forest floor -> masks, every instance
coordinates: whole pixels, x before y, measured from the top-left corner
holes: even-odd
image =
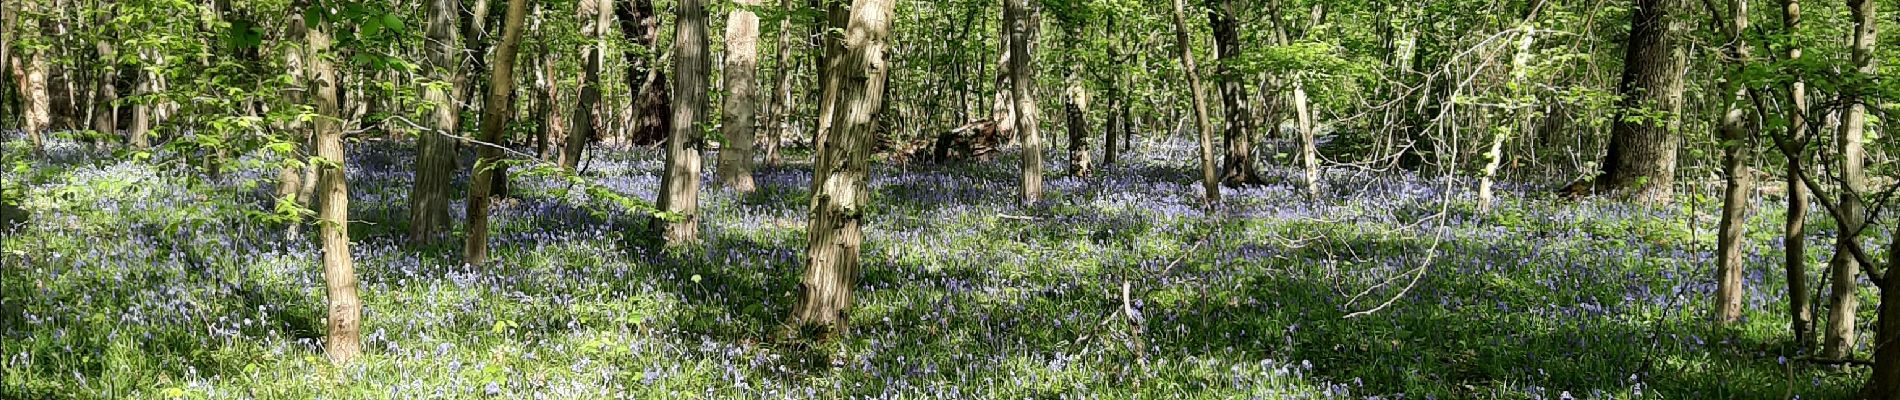
[[[1750,220],[1745,321],[1729,328],[1705,322],[1711,292],[1715,196],[1689,193],[1679,207],[1549,199],[1542,185],[1508,186],[1496,211],[1476,214],[1468,181],[1387,173],[1332,171],[1319,200],[1304,199],[1293,171],[1269,167],[1269,185],[1226,192],[1227,205],[1211,214],[1199,208],[1194,171],[1180,158],[1136,153],[1089,179],[1050,178],[1046,203],[1016,206],[1016,161],[1011,155],[987,164],[878,167],[851,337],[823,343],[777,339],[801,273],[809,170],[798,164],[758,171],[758,192],[741,196],[706,186],[701,246],[658,252],[643,237],[645,219],[546,177],[520,175],[495,216],[495,265],[476,269],[457,265],[459,244],[416,246],[404,242],[413,149],[393,142],[357,143],[350,148],[352,238],[365,306],[365,358],[341,368],[322,360],[323,288],[313,234],[290,239],[283,224],[266,222],[275,173],[263,155],[244,156],[223,178],[207,178],[170,151],[132,162],[57,141],[45,160],[10,162],[0,180],[22,184],[27,221],[0,240],[0,398],[379,399],[490,398],[1440,398],[1844,398],[1865,374],[1794,362],[1785,320],[1778,199],[1768,198]],[[633,198],[651,199],[660,159],[650,150],[597,150],[586,175]],[[1816,223],[1811,268],[1818,280],[1832,224]],[[1121,317],[1125,284],[1140,324]],[[8,155],[20,155],[21,140],[7,140]]]

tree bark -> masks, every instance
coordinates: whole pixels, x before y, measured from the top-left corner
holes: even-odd
[[[658,46],[660,18],[653,8],[652,0],[633,0],[630,6],[615,9],[624,40],[642,47],[639,51],[632,50],[623,52],[626,62],[626,75],[632,93],[636,96],[633,107],[635,116],[630,127],[630,142],[638,144],[649,144],[661,142],[670,131],[671,102],[664,67],[657,64],[661,50]]]
[[[891,29],[895,0],[855,0],[846,35],[849,56],[837,66],[850,69],[838,86],[842,108],[833,121],[837,131],[829,135],[814,165],[813,193],[807,234],[808,242],[807,267],[801,280],[798,299],[791,318],[793,325],[803,327],[818,326],[829,336],[848,333],[849,312],[853,301],[852,291],[859,274],[859,260],[862,242],[862,224],[868,204],[869,157],[874,141],[872,133],[881,104],[888,71],[884,55]]]
[[[1173,0],[1173,19],[1177,46],[1189,85],[1194,108],[1196,127],[1199,133],[1204,195],[1203,202],[1210,206],[1220,203],[1220,192],[1214,157],[1212,128],[1209,119],[1209,114],[1203,87],[1194,58],[1189,38],[1189,28],[1186,21],[1185,0]]]
[[[1679,45],[1682,29],[1679,14],[1683,9],[1682,0],[1637,0],[1632,18],[1632,29],[1626,46],[1625,63],[1619,85],[1621,116],[1615,120],[1601,175],[1594,182],[1597,191],[1611,193],[1638,201],[1665,202],[1671,198],[1680,137],[1677,131],[1677,116],[1682,104],[1683,74],[1686,70],[1686,60]]]
[[[1839,233],[1836,237],[1835,255],[1830,263],[1832,275],[1829,318],[1822,354],[1829,358],[1845,358],[1851,354],[1855,341],[1856,318],[1859,298],[1857,277],[1861,266],[1847,251],[1847,247],[1859,239],[1867,218],[1861,196],[1866,194],[1864,135],[1867,119],[1860,88],[1847,87],[1842,90],[1839,103],[1845,105],[1836,142],[1842,193],[1840,197],[1840,212],[1844,218],[1838,221]],[[1851,60],[1858,75],[1870,77],[1876,72],[1872,64],[1875,41],[1875,0],[1848,0],[1847,4],[1855,22],[1851,35]]]
[[[1803,170],[1803,158],[1789,156],[1786,160],[1787,171],[1785,181],[1788,204],[1784,224],[1784,258],[1791,325],[1797,348],[1804,350],[1810,349],[1813,343],[1814,324],[1812,306],[1809,301],[1805,228],[1809,203],[1808,189],[1800,180],[1798,172]],[[1798,74],[1788,87],[1790,101],[1789,130],[1790,139],[1797,142],[1804,141],[1809,129],[1809,109],[1804,81]],[[1798,0],[1782,0],[1785,34],[1794,35],[1802,19]],[[1802,48],[1792,44],[1788,50],[1788,60],[1799,60],[1802,56]]]
[[[497,165],[502,159],[501,144],[503,131],[513,109],[514,66],[524,21],[526,0],[509,0],[503,27],[503,36],[495,50],[481,124],[478,155],[466,208],[467,223],[463,262],[473,265],[485,265],[489,259],[487,239],[490,195],[495,188],[494,180],[506,178],[499,177]]]
[[[1005,0],[1005,12],[1010,35],[1009,79],[1011,83],[1015,126],[1022,143],[1021,201],[1026,205],[1040,201],[1042,192],[1042,145],[1038,127],[1038,112],[1033,91],[1035,82],[1031,65],[1033,55],[1029,50],[1031,26],[1038,23],[1038,17],[1026,0]]]
[[[677,95],[672,109],[671,126],[666,145],[666,162],[656,203],[661,211],[677,217],[676,222],[657,217],[652,220],[653,229],[669,247],[697,242],[698,201],[704,137],[702,129],[707,100],[707,75],[709,67],[707,28],[707,13],[701,0],[681,0],[678,5],[678,17],[676,21],[674,91]]]
[[[781,161],[779,150],[784,135],[789,128],[793,108],[791,103],[792,77],[796,70],[790,51],[792,47],[791,20],[780,21],[776,59],[777,74],[774,94],[770,100],[767,115],[767,122],[764,127],[769,133],[764,142],[764,155],[766,166],[777,166]],[[782,11],[788,12],[794,8],[792,0],[781,0],[780,7]]]
[[[837,84],[841,77],[837,76],[844,50],[841,34],[831,32],[835,30],[840,31],[845,30],[849,14],[843,0],[817,0],[826,3],[825,22],[818,25],[826,28],[819,30],[825,44],[822,63],[824,67],[820,72],[822,81],[817,113],[817,121],[813,124],[816,128],[813,139],[814,153],[822,151],[822,146],[827,143],[826,136],[830,131],[837,98]]]
[[[1880,282],[1876,282],[1881,292],[1880,304],[1878,308],[1874,353],[1874,366],[1860,394],[1863,399],[1874,400],[1893,400],[1900,399],[1900,285],[1900,278],[1896,278],[1893,271],[1900,270],[1900,231],[1895,231],[1891,235],[1885,270],[1887,275]]]
[[[308,48],[310,65],[308,81],[314,89],[314,109],[317,117],[313,119],[318,187],[318,194],[323,196],[318,209],[324,275],[328,305],[325,354],[335,364],[349,363],[361,354],[360,332],[361,308],[348,235],[348,200],[342,125],[338,117],[338,73],[330,55],[331,37],[325,23],[314,22],[306,30],[305,44]]]
[[[1488,150],[1485,154],[1487,160],[1481,176],[1479,187],[1478,206],[1480,212],[1489,212],[1494,201],[1493,185],[1495,176],[1504,158],[1503,147],[1509,136],[1509,130],[1495,129],[1492,133],[1491,142]],[[1526,31],[1519,34],[1519,39],[1516,50],[1513,55],[1512,70],[1512,95],[1520,99],[1524,96],[1521,88],[1525,86],[1536,32],[1529,22],[1534,21],[1534,8],[1525,20],[1524,27]],[[1517,125],[1516,129],[1523,131],[1530,131],[1530,104],[1517,104],[1521,108],[1515,112]]]
[[[588,143],[596,139],[597,132],[605,131],[602,127],[608,120],[607,109],[601,98],[601,70],[607,48],[606,32],[610,29],[614,6],[613,0],[580,0],[580,16],[587,19],[582,25],[582,35],[594,39],[584,50],[585,65],[577,104],[575,109],[574,126],[567,138],[559,164],[568,171],[575,171]]]
[[[1744,35],[1749,25],[1745,0],[1728,0],[1727,5],[1728,11],[1727,32],[1729,40],[1724,49],[1730,64],[1731,77],[1722,81],[1722,94],[1734,93],[1727,99],[1727,107],[1723,115],[1717,137],[1723,152],[1723,169],[1725,176],[1725,192],[1722,215],[1718,226],[1718,287],[1715,298],[1715,318],[1719,323],[1730,324],[1740,321],[1743,305],[1743,237],[1750,194],[1754,191],[1750,166],[1756,135],[1750,130],[1747,111],[1743,107],[1743,97],[1747,93],[1734,82],[1740,78],[1749,53]]]
[[[23,125],[35,155],[44,155],[44,137],[51,126],[51,100],[49,92],[47,49],[23,51],[22,59],[14,60],[16,73],[25,108]],[[29,36],[45,36],[46,17],[40,16],[40,21],[30,24],[25,21],[18,22],[17,32]],[[44,13],[45,5],[43,0],[23,2],[24,14],[31,15]]]
[[[1222,0],[1210,7],[1208,18],[1213,32],[1219,89],[1225,118],[1223,137],[1226,147],[1221,169],[1221,180],[1223,184],[1232,187],[1263,184],[1254,156],[1252,111],[1248,107],[1247,95],[1242,75],[1233,71],[1231,64],[1242,57],[1242,47],[1233,0]]]
[[[418,243],[436,240],[445,234],[450,221],[448,208],[452,195],[452,176],[457,164],[456,139],[447,135],[456,134],[460,125],[460,100],[466,83],[463,68],[457,57],[464,48],[458,30],[459,0],[430,0],[425,46],[429,54],[427,67],[429,75],[440,84],[426,85],[424,89],[424,100],[430,107],[427,131],[418,136],[418,152],[415,183],[410,196],[410,239]]]
[[[745,7],[756,7],[760,0],[733,0],[737,7],[729,13],[725,34],[725,62],[722,81],[727,92],[722,105],[724,121],[722,127],[724,141],[719,152],[718,176],[723,186],[740,193],[754,191],[752,172],[753,147],[756,139],[755,111],[758,106],[756,77],[759,18]]]
[[[1088,96],[1079,76],[1079,62],[1072,61],[1072,70],[1068,79],[1068,87],[1065,91],[1065,110],[1067,115],[1068,147],[1070,168],[1068,172],[1071,176],[1082,177],[1090,176],[1093,170],[1091,163],[1090,151],[1087,141],[1089,134],[1087,129],[1086,112],[1088,104]]]

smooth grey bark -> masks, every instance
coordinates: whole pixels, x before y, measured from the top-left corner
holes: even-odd
[[[487,240],[490,196],[498,180],[505,180],[496,165],[502,160],[501,145],[502,133],[513,111],[514,68],[526,11],[526,0],[509,0],[503,27],[502,39],[495,50],[481,124],[478,155],[467,203],[467,224],[464,248],[464,262],[473,265],[485,265],[489,259]]]
[[[655,217],[651,223],[654,230],[668,247],[697,242],[698,202],[704,138],[703,129],[707,100],[709,62],[707,28],[707,14],[704,3],[699,0],[681,0],[677,6],[678,14],[675,33],[674,98],[671,119],[671,127],[665,146],[666,162],[656,203],[660,211],[673,215],[672,219]]]
[[[729,13],[725,34],[725,59],[722,82],[727,92],[722,105],[723,115],[722,132],[725,139],[719,152],[718,176],[723,186],[741,193],[753,191],[752,162],[756,137],[755,112],[758,105],[758,91],[756,77],[758,55],[759,17],[745,8],[758,6],[759,0],[733,0],[737,7]]]

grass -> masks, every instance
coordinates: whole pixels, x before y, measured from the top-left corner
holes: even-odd
[[[179,161],[193,155],[159,152],[149,161],[125,161],[66,143],[0,179],[25,187],[20,206],[31,217],[0,240],[0,398],[366,398],[1409,398],[1845,398],[1866,372],[1779,362],[1795,356],[1786,329],[1776,199],[1763,199],[1750,223],[1745,320],[1722,328],[1705,322],[1712,280],[1713,204],[1688,202],[1670,207],[1544,199],[1533,185],[1506,185],[1502,203],[1491,214],[1477,214],[1467,182],[1405,175],[1329,173],[1326,195],[1310,201],[1291,183],[1228,191],[1222,210],[1202,211],[1189,166],[1135,155],[1089,179],[1050,176],[1045,204],[1015,205],[1015,159],[951,166],[883,166],[877,171],[852,336],[823,343],[774,339],[791,305],[801,267],[809,170],[794,164],[758,171],[759,192],[742,196],[710,188],[702,200],[704,244],[670,252],[646,246],[643,217],[596,201],[553,180],[527,177],[495,212],[494,266],[462,267],[454,244],[415,245],[404,242],[411,148],[379,141],[351,147],[353,250],[365,303],[365,358],[343,367],[322,360],[323,296],[315,242],[261,216],[271,207],[268,157],[248,155],[227,176],[209,179]],[[649,150],[598,150],[587,175],[623,195],[651,199],[659,165]],[[1817,222],[1811,270],[1818,276],[1832,226]],[[1140,323],[1117,317],[1126,283]],[[1274,182],[1298,182],[1292,171],[1268,168]],[[1873,295],[1866,290],[1860,321],[1872,321]]]

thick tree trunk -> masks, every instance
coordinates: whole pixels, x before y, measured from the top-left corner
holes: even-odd
[[[1859,239],[1865,224],[1866,212],[1860,196],[1867,195],[1865,171],[1864,133],[1867,121],[1866,111],[1859,89],[1850,87],[1841,92],[1839,103],[1845,105],[1836,144],[1843,193],[1839,196],[1841,220],[1837,221],[1840,230],[1837,236],[1835,254],[1830,264],[1833,278],[1831,285],[1829,321],[1824,341],[1823,356],[1831,358],[1844,358],[1851,354],[1855,342],[1856,316],[1858,308],[1858,273],[1861,267],[1854,257],[1848,254],[1847,247]],[[1854,18],[1855,26],[1851,34],[1852,61],[1860,75],[1871,77],[1875,72],[1872,62],[1875,43],[1875,0],[1848,0],[1847,4]]]
[[[769,134],[764,140],[764,158],[767,166],[777,166],[781,161],[779,150],[784,135],[789,128],[793,108],[791,103],[792,77],[796,70],[791,54],[792,42],[791,30],[792,24],[789,20],[780,22],[776,58],[777,75],[775,87],[767,113],[767,122],[764,127]],[[780,9],[788,12],[794,8],[792,0],[781,0]]]
[[[615,9],[624,40],[640,47],[623,52],[626,63],[626,75],[631,91],[635,96],[633,107],[634,111],[631,125],[630,142],[638,144],[649,144],[661,142],[671,130],[670,124],[671,102],[664,67],[657,64],[661,50],[658,46],[660,22],[651,0],[632,0],[632,5]]]
[[[1623,117],[1615,119],[1610,143],[1603,164],[1603,173],[1594,181],[1597,191],[1610,193],[1640,201],[1665,202],[1671,198],[1680,137],[1677,131],[1677,114],[1681,107],[1686,58],[1679,47],[1682,25],[1678,13],[1683,11],[1682,0],[1637,0],[1632,18],[1632,27],[1626,47],[1625,63],[1619,87]]]
[[[707,27],[707,13],[701,0],[681,0],[678,6],[678,17],[676,22],[674,91],[677,95],[671,115],[671,128],[666,145],[666,162],[656,203],[660,211],[674,215],[677,221],[655,217],[652,221],[653,228],[668,247],[697,242],[698,202],[702,157],[701,151],[704,141],[702,128],[707,104],[707,77],[709,66]]]
[[[1037,105],[1034,99],[1034,80],[1030,47],[1032,26],[1039,23],[1037,12],[1024,0],[1005,0],[1006,23],[1010,26],[1010,47],[1009,72],[1012,88],[1013,108],[1015,115],[1015,127],[1022,142],[1022,155],[1021,198],[1023,205],[1033,204],[1041,200],[1042,190],[1043,156],[1041,138],[1039,134]]]
[[[1089,134],[1087,129],[1086,112],[1088,102],[1087,91],[1081,86],[1080,76],[1073,76],[1080,71],[1072,71],[1065,97],[1065,109],[1067,116],[1066,124],[1069,137],[1068,146],[1070,167],[1068,172],[1071,176],[1084,177],[1090,176],[1093,170],[1091,163],[1090,151],[1087,141]]]
[[[1888,275],[1881,284],[1881,295],[1875,330],[1874,366],[1860,394],[1861,398],[1869,400],[1893,400],[1900,399],[1900,287],[1896,287],[1895,283],[1900,283],[1900,278],[1894,278],[1893,271],[1900,270],[1900,232],[1892,235],[1889,247],[1886,270]]]
[[[745,8],[758,6],[760,0],[734,0],[737,7],[729,14],[725,33],[725,59],[722,82],[725,86],[726,96],[723,100],[723,116],[722,131],[724,138],[719,154],[718,176],[723,186],[741,193],[751,192],[755,189],[752,175],[753,149],[756,138],[755,111],[758,105],[756,80],[758,31],[759,17]]]
[[[1801,182],[1797,171],[1803,170],[1803,158],[1790,156],[1786,161],[1787,170],[1785,181],[1787,197],[1787,209],[1784,224],[1784,261],[1792,331],[1798,349],[1810,349],[1813,343],[1814,324],[1812,306],[1809,301],[1805,228],[1809,203],[1807,187]],[[1797,77],[1789,85],[1790,106],[1792,110],[1789,114],[1789,136],[1792,141],[1804,141],[1809,128],[1809,111],[1804,80]],[[1782,0],[1785,34],[1795,34],[1801,22],[1800,6],[1798,0]],[[1799,60],[1802,56],[1802,47],[1791,45],[1788,51],[1788,60]]]
[[[1221,168],[1221,180],[1225,185],[1233,187],[1265,183],[1259,172],[1254,155],[1253,137],[1254,129],[1242,75],[1233,70],[1231,64],[1242,57],[1238,21],[1235,16],[1235,7],[1232,0],[1221,0],[1209,10],[1208,16],[1215,44],[1215,56],[1219,78],[1218,83],[1225,119],[1223,138],[1226,146]]]
[[[308,80],[315,92],[314,108],[317,118],[313,119],[318,175],[318,192],[323,198],[318,210],[324,275],[328,305],[325,354],[334,363],[348,363],[360,355],[361,302],[358,296],[348,233],[348,200],[342,126],[338,118],[338,74],[330,53],[331,38],[325,23],[315,23],[307,29],[305,43],[311,56]]]
[[[119,72],[116,63],[116,50],[109,38],[101,38],[95,44],[96,55],[102,66],[95,84],[95,93],[92,97],[90,129],[100,133],[104,137],[111,137],[117,134],[117,107],[114,103],[118,100],[119,94],[117,87]],[[99,20],[106,20],[110,17],[102,14]]]
[[[448,87],[437,85],[425,85],[424,100],[430,108],[427,129],[418,136],[416,178],[410,197],[410,240],[417,242],[433,241],[445,234],[450,221],[448,208],[452,195],[452,176],[457,164],[456,139],[447,135],[458,134],[461,107],[457,99],[462,99],[466,79],[457,57],[463,48],[458,29],[459,2],[455,0],[430,0],[425,46],[428,52],[428,71],[436,81],[449,83]]]
[[[1725,196],[1718,231],[1718,287],[1715,298],[1715,321],[1729,325],[1740,320],[1743,306],[1743,233],[1749,206],[1749,196],[1754,191],[1750,160],[1754,150],[1755,133],[1750,130],[1747,111],[1743,107],[1743,97],[1747,93],[1733,82],[1739,78],[1749,53],[1744,36],[1749,24],[1745,0],[1729,0],[1727,5],[1729,14],[1727,30],[1730,40],[1724,47],[1734,78],[1724,80],[1721,86],[1723,94],[1734,93],[1727,101],[1717,137],[1723,150],[1723,169],[1725,176]]]
[[[601,70],[607,48],[606,34],[611,28],[610,18],[614,15],[614,0],[580,0],[579,4],[581,17],[589,19],[582,24],[582,35],[594,39],[584,51],[585,64],[578,102],[575,109],[574,127],[567,137],[560,161],[561,166],[568,171],[575,171],[588,143],[596,139],[597,132],[605,131],[601,127],[608,121],[607,108],[601,100]]]
[[[591,106],[599,118],[590,118],[588,109],[577,105],[574,111],[576,115],[572,119],[572,130],[569,129],[569,117],[561,106],[564,101],[561,91],[558,64],[551,49],[542,51],[541,69],[537,74],[545,77],[544,98],[537,103],[539,113],[534,116],[540,119],[538,136],[543,143],[559,140],[564,141],[556,162],[568,171],[575,171],[586,143],[592,139],[598,123],[605,121],[604,106],[598,99],[599,94],[597,86],[595,92],[596,99]],[[547,158],[555,155],[546,147],[537,146],[536,153],[539,157]],[[597,72],[592,83],[598,85]],[[592,130],[583,137],[582,130]],[[588,80],[584,78],[582,85],[588,85]]]
[[[482,265],[488,262],[488,222],[491,192],[495,189],[495,180],[502,179],[496,166],[503,156],[497,145],[501,145],[503,131],[513,110],[514,68],[526,10],[526,0],[509,0],[503,27],[503,36],[495,50],[481,124],[479,149],[466,210],[467,223],[463,262],[473,265]]]
[[[1195,113],[1195,122],[1199,135],[1204,195],[1203,200],[1208,205],[1218,204],[1220,200],[1220,191],[1214,158],[1213,135],[1203,85],[1194,58],[1189,38],[1189,28],[1186,21],[1185,0],[1173,0],[1173,20],[1175,27],[1176,43],[1189,85]]]
[[[35,155],[43,155],[45,146],[44,138],[51,126],[51,99],[49,91],[47,49],[24,51],[20,59],[14,61],[18,83],[22,94],[25,111],[23,125]],[[29,24],[24,21],[18,22],[17,31],[27,35],[38,33],[40,37],[45,37],[45,31],[39,28],[47,25],[43,15],[37,23]],[[47,6],[45,0],[29,1],[23,5],[26,15],[44,13]]]
[[[873,132],[882,100],[888,71],[884,55],[891,29],[895,0],[856,0],[846,33],[848,56],[838,67],[849,69],[838,86],[842,106],[835,118],[835,129],[814,164],[813,194],[807,235],[808,241],[807,268],[802,277],[797,301],[791,317],[793,325],[822,327],[826,336],[848,334],[849,311],[853,301],[852,291],[859,274],[859,261],[862,243],[862,225],[868,204],[869,157],[874,141]]]

